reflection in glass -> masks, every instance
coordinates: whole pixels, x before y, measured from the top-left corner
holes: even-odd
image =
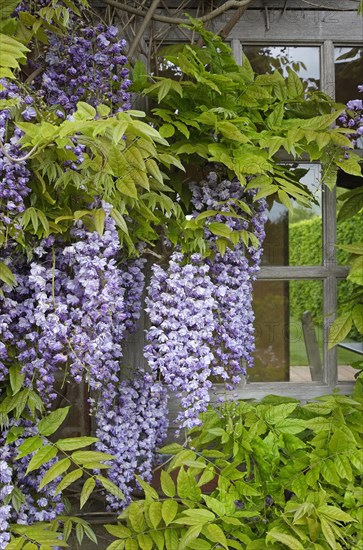
[[[361,85],[363,80],[363,48],[337,47],[335,50],[335,77],[336,101],[344,103],[352,99],[362,98],[362,94],[358,93],[358,85]]]
[[[302,322],[302,318],[305,311],[310,311],[312,320],[313,342],[310,344],[321,360],[322,356],[322,281],[263,281],[259,280],[254,284],[255,335],[256,339],[255,366],[248,370],[248,382],[278,382],[282,381],[301,382],[308,382],[312,380],[311,371],[309,363]]]
[[[303,80],[307,90],[317,90],[320,86],[320,52],[318,47],[303,47],[281,46],[243,46],[243,51],[247,56],[255,72],[259,74],[267,74],[271,73],[275,70],[279,70],[284,76],[287,76],[287,68],[289,67],[295,71]]]
[[[264,254],[262,260],[262,265],[320,265],[322,261],[322,237],[321,204],[320,166],[315,164],[296,164],[290,169],[304,169],[307,173],[299,180],[307,186],[316,201],[309,209],[293,200],[293,209],[291,213],[271,196],[267,198],[270,208],[268,221],[266,225],[266,238],[264,244]]]
[[[354,350],[358,343],[362,344],[363,340],[363,336],[358,331],[354,325],[349,333],[342,343],[346,346],[344,347],[338,345],[337,349],[338,363],[338,381],[354,381],[354,376],[358,371],[351,366],[353,363],[360,363],[363,368],[363,355]],[[354,293],[354,286],[349,280],[338,280],[338,313],[340,314],[353,308],[355,304]]]

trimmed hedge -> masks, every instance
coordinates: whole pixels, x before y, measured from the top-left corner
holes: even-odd
[[[289,226],[289,253],[290,265],[321,265],[322,245],[322,221],[320,217],[294,223]],[[322,324],[322,283],[318,281],[290,281],[290,311],[293,318],[300,319],[303,312],[309,309],[312,313],[315,323]],[[362,240],[363,232],[363,216],[356,216],[337,225],[337,243],[348,244]],[[346,309],[345,304],[352,295],[353,285],[348,281],[341,281],[338,285],[338,302],[341,310]],[[346,264],[350,254],[338,249],[337,253],[339,264]],[[358,332],[353,330],[349,337],[358,338]]]

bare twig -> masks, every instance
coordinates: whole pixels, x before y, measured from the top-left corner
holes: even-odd
[[[26,78],[25,83],[26,84],[31,84],[35,78],[41,74],[43,70],[43,69],[42,65],[35,70]]]
[[[0,149],[6,158],[10,161],[14,163],[20,163],[25,161],[29,158],[30,158],[32,154],[36,151],[37,147],[37,145],[36,145],[24,156],[19,158],[13,157],[7,152],[5,147],[1,139],[0,140]]]
[[[198,21],[205,22],[210,21],[221,14],[230,9],[243,7],[249,5],[252,0],[227,0],[224,4],[205,15],[197,18]],[[125,11],[129,13],[143,17],[146,17],[148,12],[144,10],[132,7],[121,3],[116,0],[103,0],[104,3],[113,6],[122,11]],[[181,24],[190,22],[187,18],[171,17],[154,13],[150,19],[170,24]]]

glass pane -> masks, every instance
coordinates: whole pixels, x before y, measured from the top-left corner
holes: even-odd
[[[363,337],[358,331],[354,325],[351,331],[341,344],[339,344],[337,348],[338,362],[338,381],[354,381],[354,376],[358,371],[351,366],[353,363],[361,363],[363,368]],[[354,303],[353,284],[346,280],[338,280],[338,311],[341,313],[353,307]]]
[[[308,90],[315,90],[320,88],[320,52],[319,47],[303,47],[281,46],[243,46],[243,51],[247,56],[255,72],[259,74],[271,73],[275,70],[279,70],[284,76],[287,76],[287,67],[291,68],[303,79]]]
[[[274,196],[268,198],[270,208],[269,217],[266,227],[266,238],[264,244],[264,254],[262,260],[262,265],[320,265],[322,261],[322,234],[321,205],[320,166],[313,164],[298,164],[295,168],[306,170],[306,174],[301,180],[309,189],[317,202],[311,208],[307,208],[293,200],[293,212],[289,213],[285,206],[274,200]]]
[[[321,364],[322,358],[322,281],[257,281],[254,286],[255,335],[256,339],[255,366],[248,370],[248,382],[277,382],[281,381],[302,382],[308,382],[322,374]],[[304,314],[307,310],[311,314],[311,323],[307,323]],[[315,374],[311,375],[311,366]],[[305,320],[303,329],[303,317]],[[318,363],[320,359],[320,368]]]
[[[361,85],[363,80],[363,48],[353,47],[337,47],[335,50],[335,60],[336,100],[340,102],[345,103],[352,99],[362,98],[362,95],[358,91],[358,85]]]
[[[363,232],[363,216],[359,214],[343,221],[338,221],[337,226],[337,243],[343,245],[362,242]],[[338,248],[337,253],[338,263],[343,265],[348,263],[350,256],[350,254]],[[337,196],[347,192],[347,189],[337,188]],[[339,201],[338,206],[339,208]]]
[[[361,91],[359,93],[358,86],[363,84],[363,48],[353,47],[340,47],[335,49],[335,89],[336,100],[345,104],[350,100],[359,100],[349,107],[353,110],[348,112],[348,123],[353,123],[353,128],[357,129],[359,117],[359,108],[361,111],[363,97]],[[362,149],[363,147],[363,135],[355,136],[356,142],[356,147]],[[351,186],[345,174],[343,186]],[[352,186],[357,186],[361,184],[357,182]],[[338,174],[338,183],[340,178]]]

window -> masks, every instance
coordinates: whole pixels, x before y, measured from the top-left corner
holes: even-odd
[[[311,397],[325,393],[337,385],[344,391],[349,391],[353,375],[347,363],[360,357],[336,349],[328,350],[328,334],[337,304],[337,290],[344,287],[347,267],[337,262],[343,258],[336,253],[336,191],[330,191],[324,187],[317,189],[315,184],[320,175],[320,167],[315,164],[299,164],[291,167],[306,170],[305,181],[315,194],[317,202],[309,212],[296,205],[292,215],[278,202],[271,204],[263,262],[255,287],[256,365],[249,373],[245,385],[236,392],[241,397],[260,397],[268,393],[294,395],[300,398]],[[307,89],[318,89],[329,94],[341,103],[358,97],[357,87],[363,73],[362,25],[354,12],[333,13],[308,10],[293,10],[283,18],[277,8],[266,11],[250,9],[231,32],[232,46],[236,60],[241,60],[244,51],[256,72],[270,72],[277,69],[284,73],[289,65],[301,76]],[[305,301],[307,310],[311,309],[313,334],[316,354],[321,357],[321,372],[316,375],[309,362],[302,323]],[[347,27],[351,29],[349,43],[335,42],[335,36],[345,36]],[[301,248],[297,247],[297,232],[304,239]],[[287,156],[282,162],[292,162]]]
[[[246,381],[233,393],[234,397],[263,397],[267,392],[304,398],[325,394],[337,386],[344,392],[350,392],[352,385],[351,371],[338,369],[338,364],[347,365],[355,355],[342,354],[342,349],[328,350],[329,329],[336,313],[338,289],[343,292],[348,269],[343,263],[343,256],[337,253],[336,192],[320,187],[315,191],[317,203],[309,212],[296,205],[292,214],[288,214],[282,205],[276,202],[271,210],[263,262],[255,288],[256,328],[256,368],[250,370]],[[339,11],[299,2],[274,1],[272,7],[267,7],[270,3],[254,0],[230,32],[228,36],[236,61],[241,64],[244,51],[256,72],[264,73],[277,68],[284,73],[290,65],[301,77],[307,89],[319,89],[342,103],[357,97],[357,88],[363,73],[363,31],[361,18],[357,15],[355,2],[343,0],[339,3]],[[301,294],[314,306],[311,310],[315,343],[321,360],[321,376],[312,376],[302,329],[303,301],[296,305],[297,299]],[[312,190],[320,176],[320,167],[316,164],[296,164],[287,156],[280,161],[292,164],[292,168],[306,170],[305,180]],[[295,244],[297,224],[306,222],[305,243],[312,249],[300,254]],[[176,30],[169,30],[167,42],[179,44],[185,41],[185,35]],[[211,30],[216,32],[224,26],[231,14],[225,14],[211,23]],[[216,386],[213,400],[225,393],[224,388]],[[281,317],[280,326],[276,325],[276,317]]]

